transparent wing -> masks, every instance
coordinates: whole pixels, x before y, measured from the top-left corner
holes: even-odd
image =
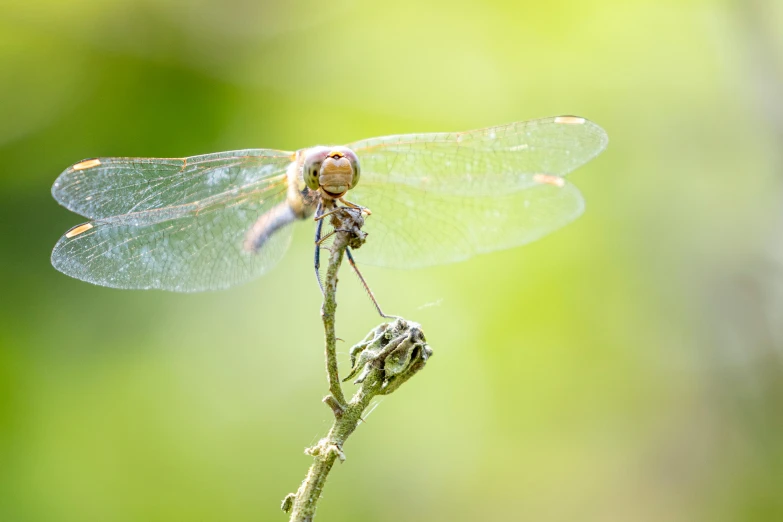
[[[579,191],[561,177],[598,155],[608,144],[606,133],[597,125],[583,118],[571,116],[561,116],[465,132],[404,135],[369,139],[351,145],[359,156],[363,169],[359,185],[350,192],[349,199],[372,210],[364,229],[372,235],[356,256],[362,261],[383,266],[410,268],[460,261],[473,255],[529,243],[563,226],[582,214],[584,202]]]
[[[352,201],[372,209],[372,215],[367,218],[364,228],[369,234],[367,242],[355,254],[358,262],[395,268],[415,268],[459,261],[478,254],[521,245],[534,241],[574,220],[584,211],[583,198],[576,187],[563,180],[562,186],[537,182],[529,178],[530,188],[492,198],[430,192],[403,185],[392,186],[371,184],[363,191],[352,196]]]
[[[82,161],[66,169],[55,182],[52,188],[52,195],[60,204],[72,211],[92,219],[98,219],[200,201],[212,196],[249,186],[266,180],[284,172],[293,159],[293,153],[268,149],[249,149],[181,158],[166,159],[152,158],[97,158]]]
[[[149,289],[153,288],[184,292],[224,288],[256,277],[278,262],[290,243],[291,227],[284,227],[273,235],[257,253],[244,247],[247,233],[264,213],[286,209],[287,180],[284,171],[291,157],[263,155],[271,151],[254,150],[214,154],[178,160],[132,159],[125,158],[88,160],[65,171],[52,189],[56,198],[68,208],[95,219],[70,230],[57,243],[52,254],[52,264],[67,275],[99,285],[121,288]]]
[[[532,178],[526,174],[543,174],[564,176],[604,151],[609,139],[601,127],[581,117],[560,116],[464,132],[399,135],[368,139],[349,145],[359,156],[362,167],[362,176],[356,192],[367,182],[375,184],[401,184],[431,192],[477,196],[495,196],[530,187]]]

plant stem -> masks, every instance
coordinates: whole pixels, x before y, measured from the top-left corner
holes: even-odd
[[[361,231],[363,220],[362,213],[354,209],[341,208],[331,215],[331,224],[337,232],[331,247],[331,253],[324,283],[324,299],[321,311],[325,332],[326,367],[330,393],[323,401],[332,408],[335,420],[328,434],[313,447],[304,451],[315,458],[304,480],[295,494],[289,494],[283,501],[282,509],[290,514],[290,522],[311,522],[326,481],[336,459],[346,460],[342,449],[346,440],[356,429],[373,397],[390,393],[423,367],[432,352],[427,346],[418,324],[399,318],[392,323],[385,323],[372,330],[365,339],[351,349],[351,359],[354,364],[352,376],[364,369],[356,382],[360,386],[350,401],[346,403],[339,376],[336,353],[335,323],[337,276],[346,247],[359,248],[367,235]]]
[[[338,272],[341,265],[347,243],[339,232],[333,243],[324,286],[324,297],[321,312],[325,333],[325,351],[326,369],[330,392],[337,404],[329,404],[336,413],[346,404],[339,377],[336,351],[335,316],[337,306],[336,297],[338,278]]]
[[[314,457],[314,461],[309,470],[305,479],[292,500],[291,522],[310,522],[313,518],[326,480],[336,459],[343,461],[345,457],[342,451],[344,442],[356,428],[361,420],[362,413],[379,390],[380,384],[376,378],[374,384],[368,387],[362,386],[347,405],[340,416],[335,418],[335,422],[326,437],[315,446],[305,451]]]

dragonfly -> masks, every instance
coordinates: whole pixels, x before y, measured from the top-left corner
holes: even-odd
[[[280,261],[291,241],[294,221],[316,219],[315,264],[317,276],[323,217],[340,206],[366,209],[368,240],[361,250],[362,263],[395,268],[416,268],[460,261],[476,255],[527,244],[565,225],[582,214],[585,202],[578,189],[564,177],[599,154],[608,144],[607,134],[599,125],[579,116],[557,116],[462,132],[404,134],[365,139],[343,146],[317,146],[293,151],[250,149],[179,158],[138,158],[116,157],[86,159],[67,168],[55,181],[51,194],[62,206],[90,220],[68,230],[55,245],[51,258],[54,267],[67,275],[97,285],[127,289],[157,289],[184,293],[223,289],[257,278]],[[363,283],[350,248],[346,255]]]

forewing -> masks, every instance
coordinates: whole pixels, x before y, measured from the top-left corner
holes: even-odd
[[[531,187],[533,173],[564,176],[600,153],[608,144],[608,137],[601,127],[581,117],[560,116],[464,132],[398,135],[368,139],[349,145],[358,155],[362,166],[362,175],[357,191],[366,183],[399,184],[431,192],[446,194],[478,196],[500,196],[509,192]]]
[[[355,255],[359,262],[395,268],[415,268],[459,261],[478,254],[529,243],[573,221],[584,211],[584,200],[577,188],[564,180],[557,178],[557,183],[543,182],[540,177],[522,175],[526,189],[493,197],[476,197],[423,190],[403,184],[391,185],[369,183],[350,197],[353,201],[371,209],[372,215],[367,218],[364,230],[369,233],[368,240]]]
[[[175,159],[145,158],[97,158],[82,161],[66,169],[55,182],[52,188],[53,197],[66,208],[91,219],[101,219],[131,213],[199,202],[216,195],[247,189],[282,174],[294,158],[291,152],[268,149],[248,149]]]
[[[361,182],[349,195],[350,199],[373,210],[365,226],[371,237],[356,257],[368,263],[401,268],[426,266],[462,260],[477,254],[529,243],[567,224],[583,213],[584,203],[579,190],[561,178],[599,154],[608,144],[607,135],[599,126],[581,117],[560,116],[464,132],[401,135],[368,139],[350,145],[359,156],[362,168]]]
[[[287,180],[283,174],[192,203],[129,213],[96,220],[73,228],[58,241],[52,254],[52,264],[65,274],[95,284],[118,288],[141,289],[161,289],[182,292],[188,292],[226,288],[258,276],[279,261],[290,243],[291,227],[285,227],[278,231],[256,253],[244,247],[247,233],[262,214],[285,204]]]

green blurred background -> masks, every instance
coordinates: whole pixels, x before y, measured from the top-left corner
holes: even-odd
[[[772,0],[473,2],[450,1],[210,2],[203,0],[13,1],[2,4],[0,35],[0,521],[283,521],[280,500],[299,485],[311,460],[301,451],[326,433],[331,413],[320,401],[325,392],[319,291],[311,274],[311,225],[299,224],[293,246],[279,267],[250,284],[229,291],[189,295],[104,289],[67,278],[50,267],[49,251],[63,232],[83,220],[58,206],[48,191],[57,174],[77,160],[97,156],[180,156],[250,147],[296,148],[395,133],[460,130],[571,112],[599,122],[611,136],[608,151],[571,177],[585,195],[588,210],[579,221],[532,245],[420,271],[364,270],[384,308],[421,322],[435,353],[426,370],[379,406],[346,445],[348,460],[334,469],[319,509],[318,520],[783,521],[783,186],[783,4]],[[338,335],[346,340],[340,363],[347,368],[347,348],[379,322],[354,277],[345,277],[339,293]]]

